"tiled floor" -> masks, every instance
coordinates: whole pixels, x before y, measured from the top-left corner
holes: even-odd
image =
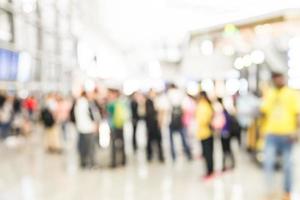
[[[203,165],[202,160],[196,159],[192,162],[187,162],[182,157],[174,164],[168,159],[164,165],[154,162],[148,165],[145,160],[144,152],[142,149],[135,157],[128,149],[129,162],[127,167],[112,170],[107,168],[103,168],[89,171],[81,171],[77,166],[77,155],[75,145],[75,138],[71,137],[67,145],[65,154],[61,155],[48,155],[44,153],[42,145],[42,132],[38,129],[32,138],[17,148],[9,147],[2,143],[0,146],[0,200],[13,200],[17,199],[32,200],[102,200],[201,200],[258,200],[263,199],[264,183],[263,178],[263,174],[260,168],[254,164],[246,153],[236,151],[238,166],[236,170],[222,175],[209,182],[204,182],[201,178],[203,171]],[[296,183],[294,197],[295,200],[300,199],[300,178],[299,174],[300,170],[300,156],[295,157],[296,163]],[[101,152],[99,157],[104,165],[106,158],[105,152]],[[217,162],[221,158],[217,149],[216,158]],[[276,183],[280,189],[280,175]],[[299,147],[294,155],[300,155]]]

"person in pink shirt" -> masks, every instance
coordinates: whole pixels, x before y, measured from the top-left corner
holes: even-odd
[[[191,124],[192,126],[193,119],[195,119],[196,102],[195,101],[192,96],[186,96],[183,102],[183,119],[182,117],[184,127],[186,128],[188,134],[190,132]]]
[[[68,99],[64,98],[63,97],[58,95],[56,98],[57,100],[57,105],[55,113],[55,117],[58,124],[61,128],[63,135],[64,140],[67,140],[68,137],[67,132],[67,124],[69,120],[69,116],[72,104]]]

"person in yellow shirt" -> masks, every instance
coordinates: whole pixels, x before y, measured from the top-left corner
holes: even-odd
[[[274,86],[266,95],[262,103],[261,109],[265,122],[265,135],[264,166],[266,177],[269,196],[273,191],[273,181],[274,167],[277,153],[280,152],[283,157],[284,185],[285,200],[289,200],[292,187],[292,179],[293,175],[292,170],[292,149],[297,134],[298,126],[298,118],[300,111],[300,102],[297,93],[293,90],[286,86],[286,81],[284,75],[280,73],[272,73],[272,79]]]
[[[210,99],[208,97],[206,93],[207,92],[201,92],[199,101],[197,105],[196,112],[196,119],[198,128],[197,133],[197,138],[201,141],[202,151],[205,161],[207,170],[206,174],[204,178],[207,179],[211,178],[214,172],[214,164],[213,153],[214,149],[213,134],[211,128],[211,123],[213,116],[213,110]]]

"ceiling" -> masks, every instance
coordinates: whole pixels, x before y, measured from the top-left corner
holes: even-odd
[[[160,60],[160,50],[167,48],[164,45],[168,46],[169,50],[176,50],[171,48],[179,45],[190,31],[201,30],[217,25],[225,24],[235,21],[244,21],[250,18],[289,8],[300,8],[300,0],[235,0],[191,0],[90,0],[82,1],[78,0],[82,5],[82,19],[86,29],[93,34],[85,34],[82,41],[89,43],[88,48],[91,52],[90,61],[94,62],[94,55],[96,51],[98,63],[99,73],[108,77],[116,75],[116,71],[125,76],[130,71],[131,76],[138,77],[146,73],[140,70],[148,67],[147,62]],[[232,67],[232,63],[218,58],[213,59],[196,56],[196,58],[188,57],[187,62],[182,63],[182,74],[188,74],[188,77],[196,79],[200,76],[206,77],[210,77],[218,71],[220,76],[226,74],[223,72],[229,69],[226,66]],[[177,52],[171,51],[165,51],[169,52],[171,57],[177,57]],[[213,66],[218,67],[218,69],[211,67]],[[91,71],[95,75],[98,73]]]
[[[150,0],[93,0],[97,2],[99,14],[99,24],[107,36],[123,50],[139,49],[152,47],[166,40],[170,40],[175,42],[180,39],[189,31],[196,30],[218,24],[251,17],[286,8],[300,8],[300,4],[299,0],[279,0],[275,1],[271,0],[217,0]]]

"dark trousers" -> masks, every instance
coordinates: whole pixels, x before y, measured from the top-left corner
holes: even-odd
[[[147,127],[147,157],[148,161],[151,161],[153,156],[153,146],[155,145],[157,149],[159,160],[163,162],[164,160],[164,158],[162,144],[161,132],[160,132],[159,128],[153,129],[151,127]]]
[[[9,122],[7,123],[1,123],[0,126],[0,135],[2,139],[4,139],[8,137],[10,133],[11,127],[11,123]]]
[[[202,151],[205,161],[207,170],[207,174],[205,175],[211,175],[214,171],[214,162],[213,155],[214,149],[213,145],[214,145],[213,137],[210,137],[210,138],[203,140],[201,140],[202,147]]]
[[[94,155],[95,151],[94,148],[95,142],[95,138],[94,134],[84,134],[80,133],[79,136],[79,146],[80,160],[80,164],[82,168],[89,167],[93,167],[95,164]]]
[[[138,120],[132,120],[133,133],[132,140],[133,148],[134,152],[136,152],[138,147],[137,144],[137,137],[136,139],[137,130]]]
[[[184,150],[186,156],[189,160],[193,158],[192,157],[191,153],[190,148],[187,141],[186,130],[185,128],[175,129],[174,130],[171,126],[170,129],[170,143],[172,158],[174,160],[176,160],[176,152],[174,142],[174,137],[175,132],[178,132],[180,134],[182,143]]]
[[[233,153],[231,147],[231,137],[229,136],[227,137],[221,137],[222,148],[223,154],[223,170],[226,170],[227,166],[226,168],[226,162],[229,158],[230,160],[230,164],[229,168],[234,168],[235,166],[235,161]]]
[[[117,157],[120,156],[121,156],[121,164],[124,165],[126,164],[125,144],[123,132],[123,129],[113,129],[111,135],[111,167],[115,167],[118,165],[117,161]]]

